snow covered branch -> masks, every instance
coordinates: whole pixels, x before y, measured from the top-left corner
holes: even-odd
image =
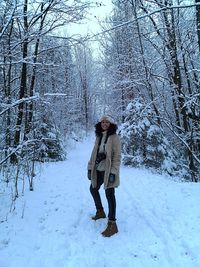
[[[37,100],[39,97],[39,95],[36,95],[31,97],[25,98],[23,98],[7,106],[7,108],[0,112],[0,116],[1,116],[5,113],[10,109],[14,107],[19,105],[20,104],[24,102],[29,102],[35,100]]]
[[[91,39],[90,40],[98,36],[109,32],[114,30],[125,26],[138,20],[140,20],[160,12],[167,10],[176,9],[189,8],[193,7],[200,6],[200,3],[192,3],[194,4],[182,5],[165,6],[161,8],[140,16],[131,20],[121,23],[111,28],[98,33],[93,35],[94,36],[91,36],[87,39]]]
[[[45,93],[44,96],[67,96],[67,94],[63,93]]]
[[[200,164],[200,159],[193,150],[192,151],[188,143],[175,131],[174,130],[172,126],[167,122],[165,121],[167,120],[163,120],[163,122],[171,131],[185,146],[192,154],[196,161]]]
[[[13,18],[13,16],[15,12],[17,7],[16,2],[15,0],[15,4],[9,18],[7,22],[4,26],[1,33],[0,34],[0,39],[1,39],[4,33],[11,22]]]

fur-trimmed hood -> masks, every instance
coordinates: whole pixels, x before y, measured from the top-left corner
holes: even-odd
[[[107,131],[108,136],[115,134],[116,134],[116,132],[118,128],[116,124],[110,123],[110,126]],[[102,135],[103,130],[101,126],[101,122],[98,122],[95,126],[95,133],[97,137],[101,137]]]

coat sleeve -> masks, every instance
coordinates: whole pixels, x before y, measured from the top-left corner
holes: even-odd
[[[93,148],[90,158],[88,162],[88,164],[87,169],[90,170],[92,169],[94,164],[93,163],[96,149],[98,142],[97,138],[96,138],[94,147]]]
[[[120,139],[118,135],[115,135],[114,139],[113,139],[111,160],[111,170],[110,172],[114,174],[118,174],[119,172],[120,165],[121,161],[121,143]]]
[[[92,155],[91,153],[90,160],[89,159],[88,164],[87,169],[90,170],[92,169]]]

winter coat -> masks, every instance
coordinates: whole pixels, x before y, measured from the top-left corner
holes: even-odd
[[[120,183],[119,171],[120,167],[121,157],[121,144],[119,136],[115,133],[110,135],[109,136],[105,145],[106,155],[105,164],[104,185],[104,189],[115,187],[118,187]],[[88,170],[91,170],[91,184],[94,189],[97,185],[97,177],[95,163],[99,143],[100,139],[100,136],[97,136],[96,139],[95,144],[92,151],[90,159],[88,163]],[[108,183],[109,175],[111,173],[115,174],[115,181],[111,186],[109,185],[108,187]]]

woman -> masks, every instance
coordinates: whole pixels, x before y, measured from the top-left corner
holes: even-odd
[[[106,229],[102,232],[102,236],[109,237],[113,235],[118,232],[116,221],[116,207],[115,188],[119,186],[119,172],[121,157],[121,145],[119,137],[116,133],[117,127],[113,120],[110,116],[104,115],[100,120],[95,126],[96,141],[93,149],[91,155],[90,159],[88,163],[88,179],[91,180],[90,191],[95,203],[96,209],[96,215],[92,217],[93,220],[97,220],[106,217],[102,204],[100,195],[99,190],[102,184],[104,185],[105,192],[108,204],[108,223]]]

